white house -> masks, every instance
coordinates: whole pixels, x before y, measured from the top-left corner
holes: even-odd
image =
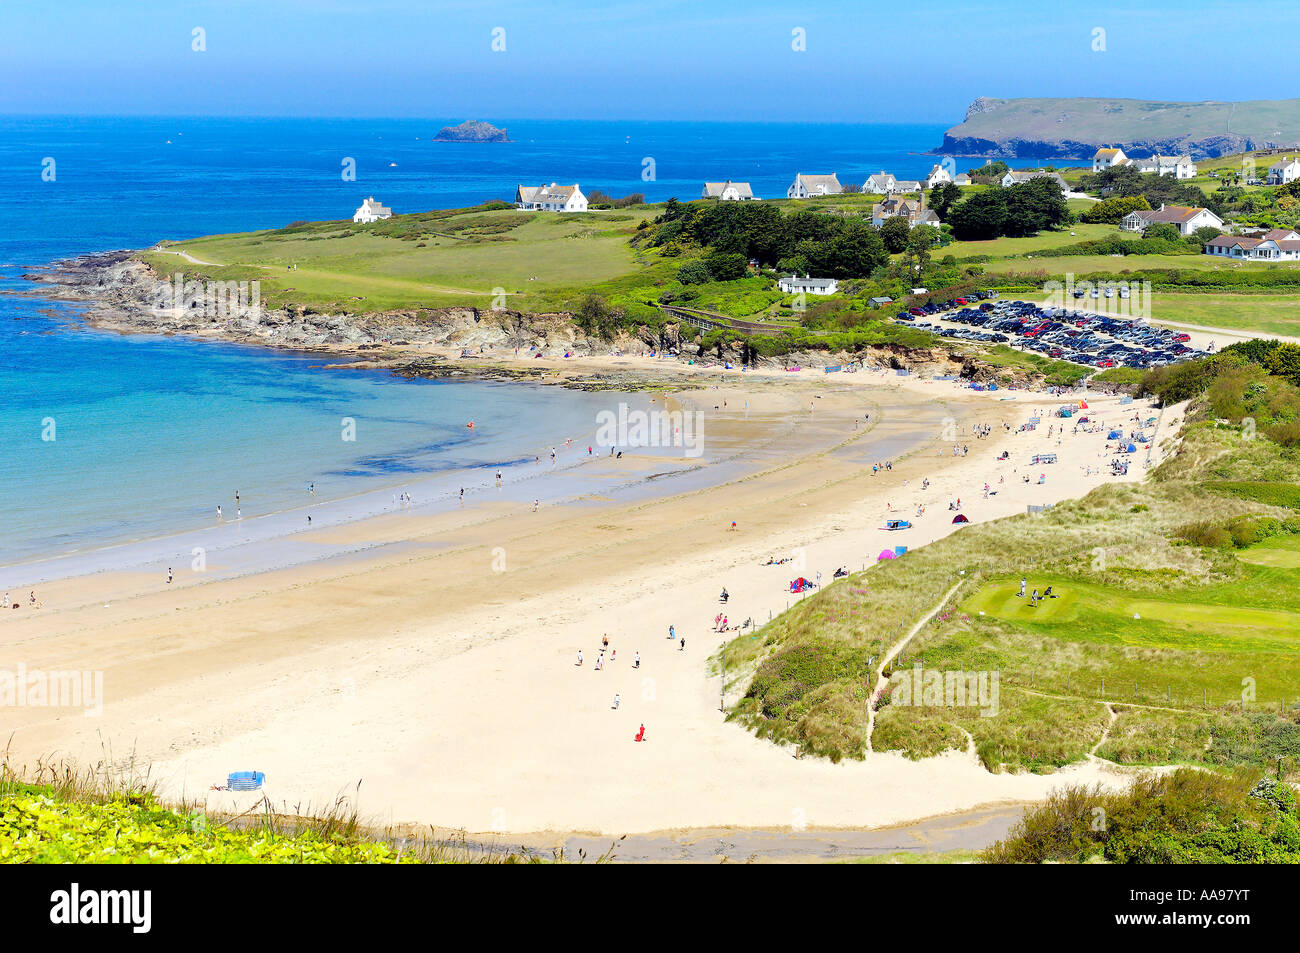
[[[1120,148],[1099,148],[1094,155],[1092,167],[1093,172],[1100,172],[1107,169],[1128,164],[1130,160]]]
[[[1157,154],[1147,159],[1130,160],[1140,173],[1155,173],[1161,175],[1172,175],[1179,179],[1189,179],[1197,175],[1197,167],[1187,155],[1173,156],[1165,156]]]
[[[1300,233],[1289,229],[1272,229],[1261,237],[1225,235],[1218,236],[1205,244],[1204,253],[1208,255],[1242,260],[1287,261],[1300,261]]]
[[[779,278],[778,286],[782,292],[788,294],[802,293],[820,295],[830,295],[837,293],[838,287],[836,279],[830,278],[826,279],[812,278],[806,275],[802,278],[796,275]]]
[[[516,208],[522,210],[534,210],[564,212],[587,211],[588,201],[577,184],[561,186],[553,182],[548,185],[536,186],[518,185],[514,201]]]
[[[705,182],[700,198],[714,198],[725,201],[745,201],[755,199],[749,182],[733,182],[728,180],[724,182]]]
[[[1198,228],[1209,226],[1221,229],[1224,225],[1223,220],[1206,208],[1200,207],[1162,205],[1160,209],[1131,212],[1121,220],[1120,227],[1125,230],[1139,232],[1154,224],[1165,223],[1175,225],[1182,236],[1191,235]]]
[[[390,218],[392,214],[391,208],[384,206],[370,195],[362,204],[354,214],[353,219],[354,223],[369,223]]]
[[[1069,190],[1069,186],[1057,172],[1040,169],[1037,170],[1012,170],[1005,173],[999,183],[1004,187],[1008,187],[1026,182],[1036,178],[1047,178],[1053,180],[1060,188],[1063,194]]]
[[[1300,180],[1300,159],[1285,157],[1270,166],[1267,178],[1267,185],[1281,185]]]
[[[927,189],[932,188],[936,185],[941,185],[952,182],[952,175],[941,165],[935,164],[930,171],[923,183]]]
[[[836,174],[810,174],[797,173],[794,181],[787,191],[787,197],[793,199],[821,195],[841,194],[843,190]]]
[[[899,190],[895,176],[883,171],[870,175],[864,184],[862,189],[863,193],[888,195]]]

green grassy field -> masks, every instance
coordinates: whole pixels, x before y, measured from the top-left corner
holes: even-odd
[[[1277,537],[1254,545],[1239,553],[1239,558],[1248,563],[1277,569],[1290,570],[1300,569],[1300,537]]]
[[[1024,238],[1002,238],[985,241],[954,241],[943,249],[941,254],[950,254],[959,259],[983,255],[998,257],[1012,255],[1030,254],[1043,249],[1062,247],[1085,241],[1106,237],[1114,233],[1114,226],[1102,225],[1079,224],[1059,231],[1046,231],[1035,236]],[[1030,266],[1022,262],[1024,268]]]
[[[1152,320],[1165,321],[1256,332],[1265,335],[1300,338],[1300,295],[1270,295],[1214,293],[1182,294],[1162,291],[1151,295]]]
[[[262,281],[262,299],[273,305],[284,299],[326,310],[376,311],[464,304],[486,306],[501,288],[510,307],[541,312],[580,296],[586,288],[631,275],[643,269],[628,241],[639,223],[655,210],[643,207],[562,215],[508,210],[476,211],[457,215],[409,215],[365,226],[346,222],[314,223],[307,227],[200,238],[170,244],[169,251],[182,251],[203,262],[255,270]],[[161,272],[212,270],[211,278],[224,278],[223,269],[205,269],[174,255],[153,252],[145,258]]]

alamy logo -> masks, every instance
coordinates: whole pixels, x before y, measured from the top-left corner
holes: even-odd
[[[1094,282],[1086,280],[1076,282],[1072,273],[1066,273],[1064,282],[1054,280],[1044,283],[1043,291],[1046,296],[1043,302],[1043,307],[1085,310],[1110,316],[1147,320],[1151,319],[1151,286],[1149,281],[1106,281]]]
[[[203,317],[224,318],[239,315],[256,316],[260,314],[260,281],[186,281],[182,273],[176,272],[171,283],[163,282],[157,286],[155,297],[155,308],[161,310],[183,310]]]
[[[891,682],[890,705],[943,708],[979,707],[981,717],[991,717],[999,714],[999,671],[945,671],[934,669],[925,669],[918,663],[912,669],[899,672]]]
[[[50,923],[62,925],[89,924],[94,925],[128,924],[135,934],[148,933],[151,928],[151,890],[82,890],[77,882],[73,882],[68,890],[57,890],[51,893]]]
[[[597,414],[597,445],[603,447],[673,447],[685,449],[685,456],[694,458],[703,455],[703,412],[629,410],[627,403],[620,403],[617,411],[603,410]]]
[[[84,709],[85,717],[99,717],[103,710],[103,672],[78,670],[60,671],[29,670],[24,663],[19,663],[14,670],[0,669],[0,708],[70,707]]]

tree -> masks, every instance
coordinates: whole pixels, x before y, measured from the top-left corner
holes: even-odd
[[[946,220],[948,210],[962,199],[961,188],[950,182],[934,186],[930,196],[930,206],[941,220]]]
[[[931,259],[931,249],[939,243],[941,235],[937,228],[927,225],[920,225],[912,229],[908,237],[906,248],[906,255],[909,262],[920,266],[920,270],[924,271],[929,266]]]
[[[677,280],[685,285],[706,283],[711,277],[709,269],[703,260],[693,259],[682,264],[677,271]]]
[[[896,215],[885,220],[880,229],[880,237],[886,251],[892,254],[902,252],[906,248],[910,229],[905,216]]]
[[[1265,362],[1266,369],[1271,373],[1282,377],[1294,385],[1300,386],[1300,345],[1289,343],[1284,343],[1275,348],[1267,358]]]
[[[1223,234],[1221,230],[1212,226],[1203,226],[1196,229],[1191,237],[1194,239],[1197,244],[1203,245],[1213,239]]]
[[[1079,217],[1084,223],[1117,225],[1131,212],[1139,210],[1143,211],[1150,210],[1150,206],[1144,195],[1128,197],[1114,196],[1092,205]]]
[[[1006,218],[1003,234],[1016,237],[1031,236],[1044,229],[1060,227],[1069,223],[1070,213],[1059,186],[1053,179],[1038,177],[1005,189],[1006,197]]]
[[[1177,227],[1168,223],[1155,223],[1147,227],[1143,232],[1143,239],[1162,239],[1167,241],[1176,242],[1180,240],[1182,236]]]
[[[1001,236],[1007,219],[1007,190],[998,189],[974,195],[949,210],[948,217],[954,236],[960,240],[988,240]]]
[[[743,254],[716,252],[704,258],[704,263],[711,278],[716,281],[725,281],[743,278],[747,271],[747,259]]]
[[[1002,178],[1010,168],[1008,164],[999,160],[989,162],[979,168],[971,170],[969,174],[973,177],[977,176],[989,178]]]

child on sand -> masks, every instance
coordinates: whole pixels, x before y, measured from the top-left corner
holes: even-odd
[[[583,654],[581,650],[578,650],[577,655],[577,666],[582,666],[583,662]]]

